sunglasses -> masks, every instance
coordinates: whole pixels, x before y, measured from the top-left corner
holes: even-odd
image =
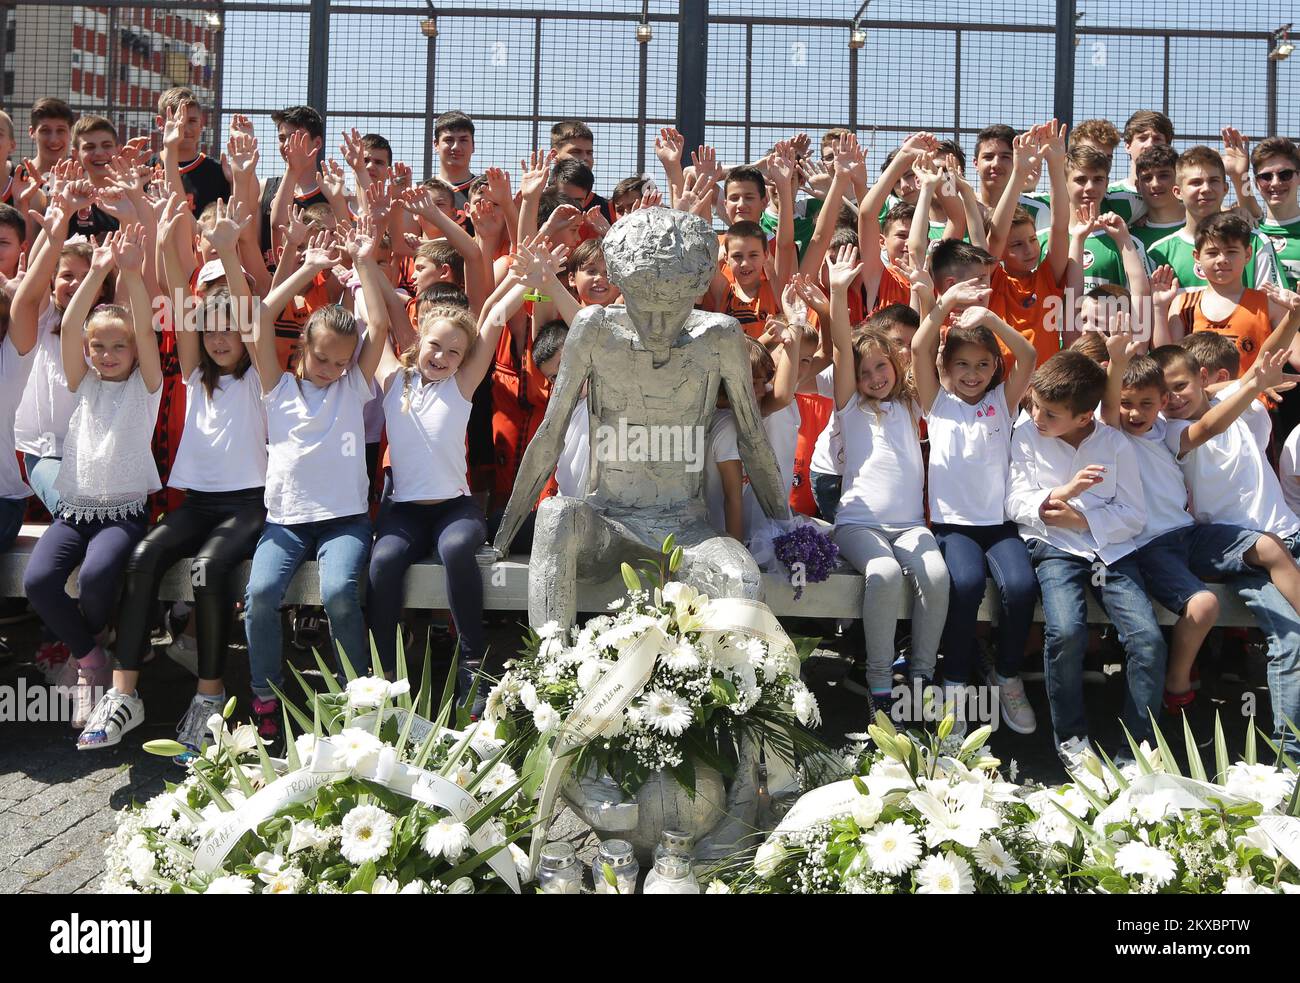
[[[1297,173],[1296,169],[1281,169],[1281,170],[1257,173],[1256,178],[1257,182],[1271,182],[1275,181],[1288,182],[1295,178]]]

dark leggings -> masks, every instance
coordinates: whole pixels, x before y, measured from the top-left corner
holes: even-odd
[[[997,673],[1007,679],[1019,674],[1038,596],[1038,582],[1025,545],[1014,523],[992,526],[960,526],[935,523],[933,530],[949,572],[949,604],[941,646],[944,659],[944,677],[948,682],[967,683],[971,681],[975,660],[977,617],[986,589],[986,577],[991,574],[998,592],[1001,608],[995,632],[997,643],[995,666]]]
[[[131,671],[137,670],[149,644],[150,615],[164,574],[179,560],[193,556],[190,575],[194,595],[199,679],[222,679],[230,633],[230,624],[237,593],[231,581],[237,564],[251,558],[265,523],[264,493],[262,487],[225,492],[188,492],[182,505],[165,516],[136,547],[127,566],[114,656],[115,668]]]
[[[95,637],[106,625],[118,595],[122,573],[133,549],[148,529],[144,514],[134,517],[111,520],[75,521],[59,517],[42,534],[29,560],[24,576],[24,591],[31,605],[50,630],[67,645],[72,656],[79,659],[89,654],[97,645]],[[66,592],[66,581],[78,564],[78,598],[74,599]]]
[[[385,671],[392,671],[396,664],[396,635],[404,598],[404,580],[409,567],[436,552],[446,571],[448,600],[460,643],[459,664],[461,673],[477,671],[484,654],[483,589],[476,553],[487,539],[486,523],[481,510],[471,497],[464,496],[434,505],[392,502],[379,519],[375,544],[370,559],[367,609],[375,646]]]

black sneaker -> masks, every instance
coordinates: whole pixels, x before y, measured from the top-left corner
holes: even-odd
[[[291,617],[292,630],[291,643],[297,650],[305,652],[315,648],[318,652],[327,653],[329,649],[329,633],[328,622],[323,609],[314,607],[298,607],[293,609]]]

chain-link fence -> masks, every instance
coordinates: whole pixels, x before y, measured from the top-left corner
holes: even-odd
[[[724,164],[754,160],[783,135],[844,125],[856,130],[878,164],[904,133],[923,128],[955,138],[971,153],[974,134],[993,121],[1023,127],[1050,118],[1109,118],[1120,126],[1135,109],[1161,109],[1175,121],[1179,149],[1196,142],[1217,143],[1220,126],[1231,123],[1254,139],[1294,129],[1285,107],[1300,89],[1287,55],[1290,4],[1277,0],[1232,6],[1177,0],[1142,6],[1118,0],[1011,0],[995,5],[967,0],[923,4],[904,0],[709,0],[601,0],[597,3],[527,0],[427,2],[416,0],[193,0],[188,3],[114,0],[94,5],[47,0],[0,4],[0,102],[15,118],[19,154],[29,153],[26,112],[41,95],[65,98],[78,111],[106,114],[129,136],[149,131],[159,94],[174,84],[191,85],[210,108],[208,148],[233,112],[250,116],[265,149],[275,141],[270,111],[294,104],[312,104],[326,115],[330,149],[339,130],[352,127],[387,136],[395,154],[423,177],[437,173],[432,124],[441,111],[461,108],[477,121],[475,171],[491,163],[512,169],[530,148],[547,144],[552,123],[580,117],[595,130],[597,189],[606,193],[623,176],[644,172],[661,177],[652,147],[660,126],[676,125],[715,146]]]

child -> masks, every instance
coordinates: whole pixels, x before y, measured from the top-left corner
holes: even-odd
[[[1218,388],[1237,379],[1241,372],[1241,354],[1235,342],[1224,335],[1209,331],[1198,331],[1183,337],[1179,343],[1183,348],[1189,352],[1206,371],[1209,386]]]
[[[1207,146],[1194,146],[1180,155],[1177,162],[1174,194],[1186,207],[1186,223],[1180,228],[1151,245],[1150,258],[1153,266],[1166,264],[1172,267],[1179,284],[1183,290],[1205,285],[1206,281],[1195,257],[1197,230],[1221,211],[1226,192],[1226,172],[1223,159],[1218,152]],[[1240,274],[1242,286],[1261,288],[1267,283],[1285,287],[1289,283],[1280,272],[1273,246],[1267,236],[1257,231],[1251,233],[1249,254]]]
[[[1300,173],[1300,151],[1292,141],[1283,137],[1272,137],[1259,143],[1252,154],[1255,181],[1264,200],[1265,217],[1258,227],[1258,231],[1269,237],[1279,262],[1286,273],[1290,283],[1300,283],[1300,204],[1297,200],[1297,178]]]
[[[589,127],[581,120],[561,120],[551,127],[551,140],[557,161],[571,159],[594,172],[594,135]],[[615,212],[612,203],[589,189],[584,199],[583,209],[598,208],[608,224],[612,224],[619,217]]]
[[[1070,254],[1078,271],[1072,271],[1076,295],[1102,284],[1112,284],[1127,287],[1134,295],[1145,289],[1147,264],[1142,247],[1132,241],[1123,218],[1116,213],[1100,211],[1110,165],[1110,159],[1090,147],[1074,147],[1066,157],[1066,178],[1072,222],[1070,226]]]
[[[1233,341],[1241,353],[1240,367],[1243,372],[1251,367],[1261,347],[1274,328],[1288,313],[1285,307],[1261,290],[1243,286],[1243,275],[1255,235],[1245,221],[1233,213],[1219,213],[1198,224],[1194,238],[1193,258],[1206,284],[1205,288],[1182,293],[1174,299],[1168,322],[1170,338],[1174,341],[1194,332],[1211,332],[1222,335]]]
[[[1135,163],[1137,188],[1144,205],[1142,219],[1130,228],[1130,232],[1148,252],[1156,242],[1181,228],[1186,223],[1186,211],[1184,205],[1174,194],[1178,153],[1166,143],[1156,143],[1141,153]]]
[[[79,117],[65,101],[51,97],[45,97],[35,101],[30,112],[28,134],[35,148],[35,156],[32,160],[36,173],[32,176],[41,181],[61,161],[73,155],[72,129]]]
[[[24,590],[33,608],[70,651],[69,666],[77,668],[72,726],[104,730],[112,719],[128,730],[141,720],[132,693],[110,691],[108,701],[96,705],[100,690],[111,682],[109,658],[98,637],[113,612],[124,566],[147,528],[146,497],[161,487],[150,446],[163,381],[144,276],[144,241],[140,226],[127,226],[95,250],[90,270],[67,310],[60,334],[64,373],[70,390],[78,395],[79,404],[71,420],[55,489],[60,497],[59,513],[37,543],[24,575]],[[109,271],[115,264],[131,310],[109,304],[90,310]],[[80,564],[78,600],[68,596],[65,587],[69,574]]]
[[[374,253],[376,243],[363,224],[343,241],[360,274],[369,320],[357,363],[352,362],[358,347],[356,318],[340,306],[326,306],[314,312],[305,327],[303,353],[296,374],[282,371],[276,356],[271,314],[315,275],[338,262],[329,233],[319,233],[308,242],[302,267],[274,290],[261,309],[261,322],[252,353],[262,387],[268,430],[268,458],[266,488],[267,523],[255,551],[245,603],[255,723],[265,740],[279,741],[279,703],[274,689],[281,685],[281,626],[279,608],[297,567],[314,553],[318,561],[321,599],[341,658],[347,658],[362,675],[370,661],[359,597],[371,543],[362,407],[372,397],[371,384],[387,339],[388,317]]]
[[[239,564],[252,557],[265,520],[266,426],[258,375],[252,369],[242,336],[251,334],[244,320],[251,308],[248,287],[238,262],[237,245],[241,226],[252,220],[249,213],[237,209],[228,214],[218,201],[216,221],[206,235],[222,260],[228,286],[207,293],[202,306],[202,338],[186,324],[177,324],[177,348],[187,396],[184,430],[169,478],[170,487],[188,490],[184,502],[155,525],[136,547],[127,566],[120,605],[112,690],[103,698],[117,706],[99,706],[77,742],[82,749],[113,746],[144,719],[144,705],[136,693],[140,663],[149,646],[149,620],[163,575],[182,557],[194,557],[191,571],[197,629],[197,690],[178,728],[179,740],[188,750],[175,758],[182,765],[199,753],[208,734],[208,721],[226,702],[223,672],[235,599],[230,580]],[[184,282],[193,258],[183,258],[177,249],[186,201],[173,194],[160,232],[167,282],[173,289]]]
[[[742,221],[731,225],[722,237],[726,256],[709,292],[709,307],[735,318],[750,338],[761,338],[769,320],[780,315],[781,311],[777,298],[780,292],[780,285],[772,283],[765,270],[767,252],[766,235],[756,222]]]
[[[198,148],[205,124],[205,114],[192,89],[183,86],[168,89],[159,98],[156,126],[164,130],[164,144],[160,159],[166,168],[168,183],[173,187],[183,186],[190,209],[197,216],[214,201],[230,199],[231,186],[220,162],[209,157]],[[167,141],[168,124],[175,119],[177,125],[174,140]]]
[[[954,702],[958,732],[965,731],[965,687],[970,683],[976,655],[976,622],[989,573],[998,587],[1002,608],[997,625],[997,651],[993,676],[1005,722],[1015,733],[1031,734],[1037,726],[1019,674],[1033,617],[1038,585],[1024,544],[1004,513],[1011,432],[1020,401],[1036,368],[1033,344],[981,304],[989,299],[990,290],[970,281],[955,284],[943,294],[912,340],[912,371],[921,410],[925,414],[930,450],[928,465],[929,518],[951,580],[947,617],[942,638],[945,702]],[[999,340],[1011,350],[1014,368],[1004,374]],[[959,307],[962,312],[948,330],[940,351],[940,328]],[[935,361],[941,360],[943,382]]]
[[[1300,603],[1300,571],[1278,537],[1227,524],[1195,522],[1187,512],[1188,494],[1178,460],[1228,430],[1259,393],[1279,382],[1284,354],[1276,351],[1261,360],[1248,383],[1190,425],[1167,420],[1161,413],[1169,398],[1161,364],[1149,356],[1133,356],[1132,336],[1122,332],[1108,338],[1110,360],[1103,418],[1120,426],[1130,438],[1142,466],[1147,522],[1137,539],[1139,567],[1154,598],[1179,617],[1171,636],[1164,704],[1171,713],[1186,709],[1194,701],[1190,674],[1198,652],[1218,616],[1218,600],[1200,578],[1231,579],[1264,573],[1292,604]]]
[[[1148,714],[1158,713],[1167,652],[1136,561],[1134,540],[1147,520],[1137,455],[1123,434],[1093,419],[1106,387],[1105,369],[1079,352],[1058,353],[1037,369],[1030,383],[1031,408],[1013,432],[1006,512],[1026,541],[1040,587],[1045,621],[1044,643],[1045,675],[1057,753],[1071,772],[1079,768],[1088,745],[1088,726],[1083,703],[1082,672],[1088,638],[1087,595],[1090,587],[1120,634],[1127,657],[1127,693],[1122,720],[1137,741],[1154,739]]]
[[[72,129],[71,138],[75,156],[95,191],[103,191],[111,182],[110,164],[120,151],[118,134],[111,122],[104,117],[88,115],[79,118]],[[119,229],[119,222],[96,203],[89,203],[74,214],[70,222],[70,233],[98,241],[104,234]]]
[[[12,420],[23,396],[34,361],[33,350],[37,347],[38,331],[37,307],[40,296],[46,289],[40,281],[43,272],[47,283],[50,264],[47,260],[41,270],[31,271],[17,285],[11,298],[9,291],[0,291],[0,419]],[[26,511],[26,500],[33,492],[23,481],[17,462],[13,428],[6,426],[0,436],[0,553],[8,550],[16,540]],[[67,217],[52,210],[45,218],[46,223],[61,224]]]
[[[1129,171],[1125,178],[1108,185],[1101,210],[1115,212],[1129,225],[1150,214],[1150,200],[1140,192],[1141,172],[1138,165],[1143,154],[1157,146],[1171,146],[1175,136],[1173,124],[1165,114],[1151,110],[1139,110],[1129,117],[1120,135],[1129,159]]]
[[[994,124],[983,129],[976,136],[975,164],[979,182],[979,201],[987,213],[993,213],[1005,199],[1010,207],[1012,202],[1026,210],[1037,231],[1047,231],[1052,225],[1050,207],[1040,199],[1030,197],[1021,191],[1030,172],[1026,168],[1018,175],[1014,175],[1013,148],[1017,135],[1011,127],[1004,124]]]
[[[265,179],[262,183],[259,205],[260,222],[259,241],[268,268],[275,268],[277,249],[273,249],[273,231],[288,225],[294,208],[304,208],[319,203],[329,204],[318,181],[319,157],[324,141],[324,124],[319,112],[308,106],[293,106],[271,113],[271,121],[276,126],[279,154],[286,164],[285,176]]]
[[[866,665],[855,664],[845,681],[846,688],[869,693],[873,706],[885,710],[891,705],[896,619],[910,585],[914,590],[910,672],[927,683],[933,677],[948,604],[949,578],[935,538],[925,526],[922,496],[924,476],[918,427],[919,413],[894,343],[880,331],[868,330],[853,341],[848,319],[847,289],[860,271],[855,249],[842,249],[830,266],[835,412],[844,439],[844,488],[835,519],[834,538],[844,558],[864,574],[863,624],[866,636]]]
[[[451,186],[454,194],[454,208],[462,212],[469,204],[468,188],[476,176],[471,169],[472,157],[475,151],[475,128],[472,118],[457,109],[441,114],[434,122],[435,147],[439,161],[438,178]]]

